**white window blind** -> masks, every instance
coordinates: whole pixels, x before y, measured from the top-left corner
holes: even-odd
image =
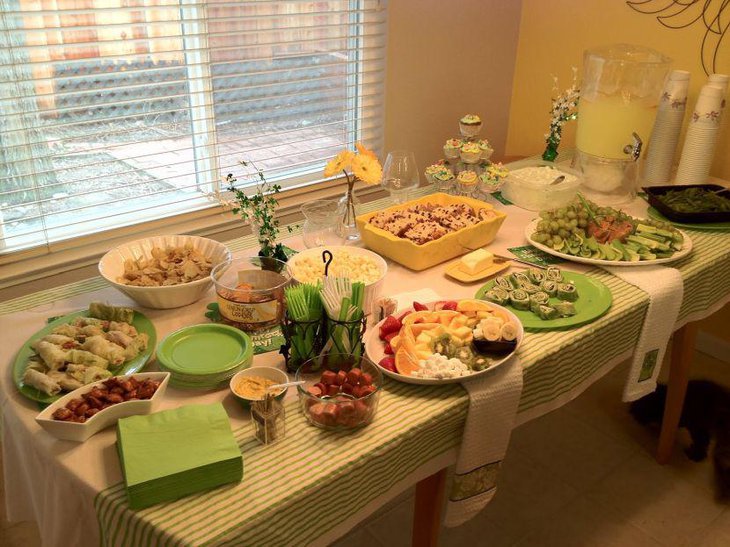
[[[385,59],[385,9],[379,0],[0,0],[0,253],[11,259],[17,250],[42,247],[51,252],[59,241],[213,206],[209,196],[220,189],[222,175],[232,172],[244,183],[239,160],[252,160],[284,188],[320,180],[323,164],[339,150],[361,140],[374,149],[380,148]]]

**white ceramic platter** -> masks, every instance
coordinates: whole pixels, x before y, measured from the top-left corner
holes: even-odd
[[[367,331],[365,337],[365,350],[369,359],[375,363],[385,375],[402,382],[420,385],[439,385],[465,382],[489,373],[507,361],[520,348],[524,335],[524,330],[519,318],[508,309],[492,303],[487,303],[493,308],[499,310],[507,316],[518,326],[517,344],[514,351],[495,362],[487,369],[475,372],[471,375],[446,379],[420,378],[393,372],[386,369],[378,364],[386,356],[384,351],[385,345],[379,337],[379,328],[383,321],[378,323]],[[394,315],[397,317],[413,308],[398,310]],[[431,310],[436,302],[426,304]],[[457,300],[466,300],[462,298]]]
[[[547,253],[569,261],[587,264],[603,266],[631,267],[644,266],[648,266],[676,261],[685,257],[691,253],[693,245],[689,236],[686,232],[679,230],[684,237],[683,248],[670,257],[651,260],[644,260],[636,262],[622,261],[614,261],[599,259],[586,258],[572,255],[555,250],[550,247],[532,240],[531,236],[536,230],[536,226],[540,219],[535,219],[526,226],[524,234],[529,244]]]
[[[110,406],[96,414],[83,423],[54,420],[52,416],[57,409],[63,407],[73,399],[81,398],[81,395],[89,392],[95,387],[101,385],[103,381],[88,384],[67,394],[48,406],[36,416],[36,422],[49,433],[58,439],[82,442],[103,429],[115,424],[119,419],[134,415],[149,414],[154,410],[165,391],[170,375],[166,372],[149,372],[130,375],[141,381],[147,379],[160,381],[160,385],[150,399],[126,401]]]

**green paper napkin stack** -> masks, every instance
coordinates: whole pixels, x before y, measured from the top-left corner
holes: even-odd
[[[222,405],[216,403],[208,405],[191,405],[143,416],[133,416],[119,420],[117,425],[118,439],[117,445],[131,509],[139,509],[228,483],[241,481],[243,474],[243,465],[241,452],[233,436],[228,417]]]

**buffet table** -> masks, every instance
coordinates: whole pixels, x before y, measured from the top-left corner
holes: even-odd
[[[287,438],[272,446],[261,446],[252,436],[248,416],[225,389],[201,393],[168,388],[161,408],[171,408],[191,403],[223,401],[244,459],[244,481],[138,511],[128,509],[115,445],[116,431],[110,428],[81,444],[55,440],[33,421],[39,407],[19,394],[7,373],[1,375],[5,493],[9,521],[30,520],[37,521],[44,545],[104,544],[117,545],[162,544],[208,544],[283,545],[324,544],[335,540],[400,492],[420,481],[419,494],[438,494],[443,484],[439,471],[455,461],[468,405],[467,393],[459,386],[414,386],[387,379],[374,423],[354,433],[328,433],[308,425],[300,413],[293,389],[287,403]],[[603,282],[612,292],[614,302],[608,313],[594,322],[574,330],[527,334],[518,353],[524,368],[524,385],[517,422],[528,421],[568,402],[632,352],[643,324],[649,297],[641,290],[601,269],[566,262],[562,268],[583,272]],[[8,367],[20,345],[45,324],[47,318],[86,307],[92,299],[133,306],[130,300],[96,277],[0,304],[0,330],[5,333],[0,359]],[[728,234],[692,231],[693,254],[675,264],[684,280],[684,294],[678,327],[713,313],[730,300],[730,247]],[[388,296],[428,287],[447,298],[472,297],[481,284],[463,285],[444,276],[444,264],[416,274],[390,261],[384,291]],[[207,298],[176,310],[143,310],[156,326],[159,339],[181,326],[205,322],[205,306],[216,298],[212,290]],[[494,203],[509,215],[489,250],[508,255],[507,248],[525,244],[523,231],[533,212]],[[438,527],[428,520],[439,512],[420,495],[416,517],[427,538]],[[235,255],[253,254],[254,238],[245,237],[227,243]],[[283,359],[276,351],[256,356],[255,365],[283,366]],[[639,199],[624,210],[639,217],[645,214],[646,204]],[[294,249],[304,248],[297,234],[285,243]],[[384,199],[363,206],[372,210],[388,204]]]

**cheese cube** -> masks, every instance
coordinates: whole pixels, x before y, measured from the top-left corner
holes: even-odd
[[[493,262],[494,257],[492,253],[484,249],[477,249],[477,250],[467,254],[462,257],[459,266],[460,270],[469,275],[475,275],[491,266]]]

